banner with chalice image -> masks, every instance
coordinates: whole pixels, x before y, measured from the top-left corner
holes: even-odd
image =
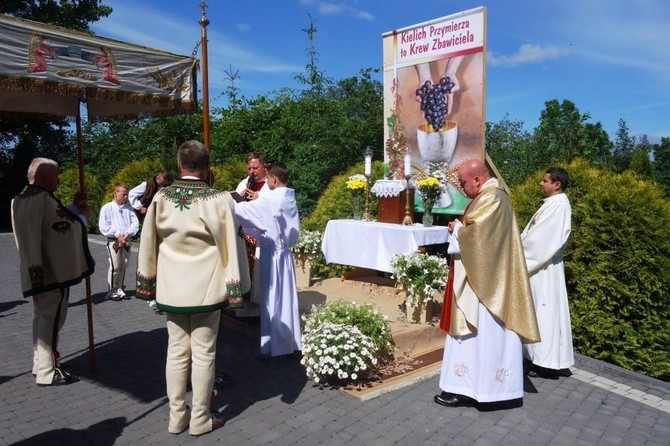
[[[484,114],[486,27],[486,8],[480,7],[383,33],[385,160],[389,178],[399,180],[409,177],[411,186],[418,180],[431,176],[442,180],[442,192],[433,212],[457,215],[462,213],[468,200],[461,191],[455,172],[464,161],[474,158],[485,160],[484,143],[485,121]],[[421,196],[417,193],[416,204],[421,207]]]

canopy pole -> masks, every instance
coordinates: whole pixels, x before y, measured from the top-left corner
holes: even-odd
[[[208,76],[208,69],[207,32],[206,28],[210,22],[209,21],[205,14],[205,9],[207,5],[204,0],[202,0],[200,4],[202,11],[202,15],[198,22],[201,26],[201,40],[202,62],[202,81],[203,99],[202,103],[203,109],[203,143],[208,149],[210,148],[209,107]]]
[[[89,364],[91,372],[95,372],[95,359],[94,344],[91,289],[90,276],[86,276],[85,281],[86,304],[87,310],[88,336],[89,344]],[[85,193],[86,193],[84,170],[83,149],[83,141],[81,119],[81,102],[77,108],[76,122],[77,142],[77,153],[79,180],[79,191]]]

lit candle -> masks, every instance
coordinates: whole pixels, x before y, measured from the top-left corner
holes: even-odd
[[[406,153],[404,157],[404,172],[405,176],[409,176],[410,175],[411,165],[411,161],[409,153]]]
[[[365,163],[364,172],[365,176],[370,176],[371,174],[371,155],[366,155],[365,158]]]

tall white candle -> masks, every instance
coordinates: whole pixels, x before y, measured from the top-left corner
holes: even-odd
[[[404,173],[407,177],[408,176],[410,175],[411,165],[411,161],[410,156],[409,154],[405,154],[404,159]]]
[[[371,175],[371,156],[366,156],[365,159],[364,175],[369,176]]]

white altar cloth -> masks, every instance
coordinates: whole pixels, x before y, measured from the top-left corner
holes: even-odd
[[[326,227],[322,242],[322,249],[327,263],[335,263],[371,269],[386,272],[391,272],[390,262],[394,254],[406,254],[416,251],[422,246],[447,243],[448,231],[446,227],[440,226],[425,227],[420,224],[406,225],[346,219],[344,220],[330,220]]]

